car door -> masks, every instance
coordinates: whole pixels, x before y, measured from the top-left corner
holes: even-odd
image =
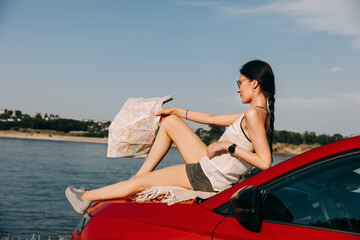
[[[215,230],[213,235],[215,239],[312,239],[360,239],[360,155],[357,151],[322,160],[282,176],[258,187],[259,191],[260,211],[260,222],[262,222],[260,231],[256,232],[246,229],[246,224],[240,224],[234,216],[233,212],[230,204],[225,217]],[[227,211],[223,205],[223,212]]]

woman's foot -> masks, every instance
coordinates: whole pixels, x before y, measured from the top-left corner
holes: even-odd
[[[86,209],[88,208],[91,203],[91,202],[87,200],[82,198],[83,193],[89,189],[83,188],[78,189],[71,186],[70,186],[65,190],[65,194],[68,200],[71,204],[75,211],[76,211],[81,214],[84,214]]]

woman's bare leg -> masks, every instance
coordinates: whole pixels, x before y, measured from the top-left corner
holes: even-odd
[[[164,186],[168,186],[170,185],[183,187],[189,189],[193,189],[188,179],[185,168],[185,164],[172,166],[155,171],[146,173],[141,176],[101,188],[93,190],[85,191],[82,197],[87,200],[92,201],[111,199],[124,197],[144,190],[149,187],[157,185]]]
[[[185,162],[186,163],[195,163],[200,161],[201,157],[206,154],[206,146],[201,140],[187,124],[180,118],[173,115],[171,115],[164,118],[162,122],[154,143],[145,161],[135,176],[137,177],[149,172],[153,171],[158,164],[162,159],[168,151],[173,141],[176,145],[181,155]]]

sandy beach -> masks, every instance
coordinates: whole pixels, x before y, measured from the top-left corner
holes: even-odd
[[[98,143],[107,143],[107,138],[82,137],[71,136],[50,134],[36,133],[29,132],[29,133],[24,132],[10,131],[0,131],[0,138],[7,138],[28,139],[40,140],[61,141],[79,142]]]

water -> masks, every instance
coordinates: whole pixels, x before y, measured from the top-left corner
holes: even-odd
[[[58,239],[58,236],[69,236],[81,218],[72,208],[65,198],[64,191],[68,185],[85,186],[92,188],[97,188],[130,178],[139,168],[144,159],[112,158],[106,158],[107,144],[46,141],[13,139],[0,138],[0,237],[10,235],[11,238],[30,238],[34,233],[44,239]],[[172,148],[157,168],[161,168],[171,165],[184,163],[176,147]],[[287,159],[291,156],[276,155],[274,159],[276,163]]]

